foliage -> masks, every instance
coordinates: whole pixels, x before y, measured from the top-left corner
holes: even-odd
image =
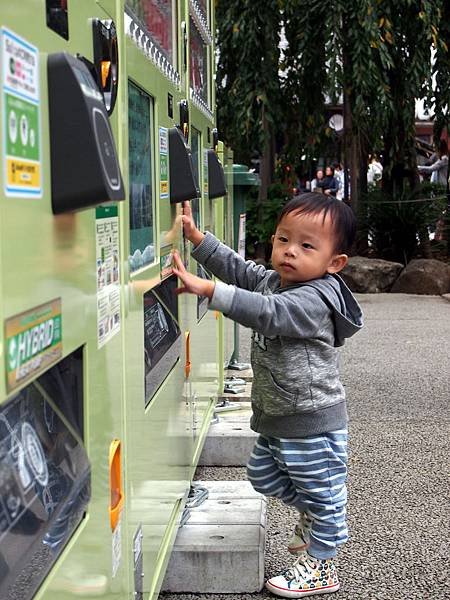
[[[267,201],[263,204],[262,211],[262,219],[258,219],[258,211],[259,207],[256,188],[251,192],[247,199],[246,208],[247,215],[246,224],[246,240],[247,254],[250,256],[255,256],[257,247],[262,244],[264,253],[266,259],[271,237],[275,231],[278,215],[282,208],[291,197],[287,188],[279,183],[274,183],[269,187]]]
[[[435,58],[432,71],[432,78],[435,82],[435,89],[429,90],[428,97],[428,104],[433,106],[435,114],[435,124],[434,128],[435,142],[439,140],[442,130],[449,127],[449,116],[448,111],[450,103],[450,59],[449,55],[450,41],[450,2],[443,2],[440,9],[440,20],[438,28],[433,31],[433,44],[435,51]]]
[[[414,192],[406,191],[402,195],[393,196],[378,189],[368,193],[361,203],[360,222],[360,229],[367,233],[373,255],[384,259],[397,261],[405,264],[414,257],[423,252],[420,241],[424,244],[428,242],[429,236],[429,227],[434,228],[445,209],[446,203],[445,187],[427,183],[415,189]]]
[[[384,157],[384,185],[392,194],[402,193],[406,172],[412,185],[415,175],[414,128],[415,98],[425,97],[435,106],[437,129],[447,124],[450,89],[450,2],[443,0],[280,0],[268,0],[260,4],[247,0],[217,0],[217,13],[219,58],[218,67],[218,101],[219,127],[227,142],[236,149],[238,158],[247,164],[252,152],[262,153],[266,136],[261,117],[263,106],[272,129],[280,141],[278,149],[295,165],[303,155],[310,158],[321,154],[335,134],[329,127],[326,106],[344,102],[351,116],[345,130],[345,145],[350,145],[352,137],[358,139],[358,151],[365,161],[367,151],[382,150]],[[283,27],[287,43],[280,58],[278,37]],[[430,47],[435,51],[435,60],[432,67]]]
[[[267,132],[264,127],[262,115],[273,132],[279,123],[279,112],[280,96],[278,72],[279,68],[279,51],[278,47],[281,16],[277,0],[264,0],[264,10],[258,10],[254,0],[229,0],[218,2],[216,7],[217,37],[219,52],[219,59],[217,69],[217,98],[219,130],[224,140],[233,148],[236,162],[249,164],[253,155],[261,153],[267,141]]]

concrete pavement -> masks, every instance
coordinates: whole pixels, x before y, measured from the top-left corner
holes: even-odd
[[[329,597],[345,600],[443,600],[450,597],[448,582],[450,547],[449,470],[450,460],[450,303],[443,298],[397,294],[358,295],[365,314],[365,329],[346,343],[342,351],[341,372],[347,393],[350,418],[349,494],[348,517],[351,539],[340,552],[337,562],[342,589]],[[293,562],[285,547],[295,521],[295,512],[275,500],[269,500],[265,569],[267,578]],[[217,600],[260,600],[273,596],[264,591],[257,594],[206,595],[180,594],[160,595],[165,600],[187,600],[213,598]],[[245,468],[203,467],[198,472],[198,479],[245,479]],[[248,359],[250,333],[243,330],[241,356]]]

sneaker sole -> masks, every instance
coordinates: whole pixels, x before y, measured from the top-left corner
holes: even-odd
[[[305,590],[293,590],[286,588],[282,588],[278,586],[271,584],[270,580],[265,583],[265,587],[271,592],[276,595],[287,598],[301,598],[314,595],[318,595],[336,592],[340,589],[340,584],[338,583],[334,585],[323,587],[324,588]]]

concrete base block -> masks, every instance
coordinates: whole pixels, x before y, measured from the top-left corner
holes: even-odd
[[[218,482],[217,481],[197,482],[209,489],[209,498],[200,506],[192,509],[189,521],[178,531],[162,590],[177,593],[249,593],[261,591],[264,583],[264,557],[266,514],[266,499],[252,489],[247,481]]]
[[[219,413],[219,422],[211,424],[199,461],[199,466],[246,466],[258,434],[251,430],[249,425],[251,412],[249,403],[243,403],[243,409],[226,413]]]
[[[251,382],[253,379],[253,372],[252,368],[240,371],[231,369],[226,369],[225,372],[225,378],[235,377],[238,378],[246,380]]]
[[[247,402],[251,399],[251,392],[252,382],[246,381],[245,385],[245,389],[237,394],[226,392],[228,393],[223,393],[219,395],[219,401],[225,398],[231,401],[238,402],[242,401]]]

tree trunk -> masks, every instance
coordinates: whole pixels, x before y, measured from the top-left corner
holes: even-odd
[[[264,104],[262,107],[262,122],[264,137],[264,145],[263,154],[260,161],[260,177],[261,183],[259,189],[258,201],[258,221],[262,216],[262,212],[260,213],[259,211],[262,210],[262,206],[267,199],[268,190],[272,177],[272,164],[271,156],[272,154],[271,133],[268,121],[266,116]]]
[[[263,154],[260,161],[260,167],[259,171],[260,179],[260,185],[258,194],[257,213],[257,222],[262,223],[264,215],[265,204],[267,203],[268,189],[272,182],[274,167],[273,135],[268,121],[266,115],[264,103],[262,106],[262,123],[264,135],[264,145]],[[260,240],[256,245],[256,257],[267,260],[269,244],[269,240]]]

